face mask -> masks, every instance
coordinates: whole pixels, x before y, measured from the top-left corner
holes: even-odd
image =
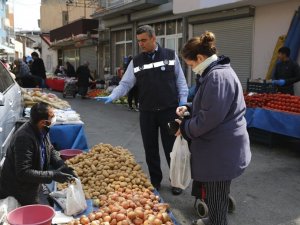
[[[50,129],[54,124],[55,126],[56,120],[56,116],[54,116],[54,118],[53,116],[49,125],[46,125],[44,126],[44,130],[48,133]]]

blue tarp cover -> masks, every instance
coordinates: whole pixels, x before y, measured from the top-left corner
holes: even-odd
[[[275,111],[259,108],[247,108],[246,114],[245,117],[247,121],[247,126],[256,128],[283,135],[289,136],[291,137],[300,138],[300,115],[293,114],[282,112]]]

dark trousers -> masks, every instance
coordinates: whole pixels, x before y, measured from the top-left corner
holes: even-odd
[[[167,123],[175,120],[176,116],[176,108],[172,108],[166,110],[154,112],[146,112],[144,111],[140,112],[140,125],[143,142],[144,147],[145,151],[146,159],[150,175],[151,182],[153,185],[157,185],[161,183],[162,179],[162,173],[160,165],[159,145],[158,134],[160,129],[161,138],[164,151],[165,155],[168,165],[170,165],[170,153],[172,150],[175,139],[175,136],[168,134],[168,130]]]
[[[128,104],[131,109],[132,107],[132,102],[134,99],[134,102],[137,109],[138,107],[138,90],[137,86],[134,86],[128,93]]]
[[[86,96],[86,95],[88,91],[88,86],[79,86],[78,89],[78,93],[82,96]]]
[[[231,180],[227,181],[207,182],[202,183],[205,190],[206,195],[205,197],[205,201],[208,207],[208,213],[211,224],[212,225],[226,225],[228,224],[227,217],[229,202],[229,196],[230,190]]]

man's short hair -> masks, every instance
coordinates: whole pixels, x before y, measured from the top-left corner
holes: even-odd
[[[44,120],[48,120],[49,116],[48,111],[49,113],[49,106],[48,104],[43,102],[39,102],[32,106],[30,113],[30,121],[31,119],[32,123],[37,124],[39,121]]]
[[[288,58],[290,55],[290,48],[286,47],[282,47],[278,50],[278,54],[279,53],[286,55]]]
[[[36,52],[32,52],[31,55],[33,57],[39,57],[38,53]]]
[[[151,37],[155,36],[155,32],[153,28],[151,26],[147,25],[143,25],[142,27],[141,25],[138,29],[137,27],[136,34],[137,35],[144,33],[147,33],[149,37]]]

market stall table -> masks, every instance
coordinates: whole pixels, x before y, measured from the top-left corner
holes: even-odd
[[[65,80],[64,78],[47,78],[46,80],[46,84],[49,89],[57,91],[63,92],[64,88]]]
[[[65,124],[63,125],[56,125],[52,126],[49,133],[50,135],[50,139],[52,143],[58,150],[67,149],[75,149],[88,150],[88,146],[85,134],[83,125],[81,124]]]
[[[247,108],[245,117],[247,121],[247,128],[256,128],[275,133],[287,136],[296,138],[300,138],[300,114],[295,114],[277,111],[260,108]]]

